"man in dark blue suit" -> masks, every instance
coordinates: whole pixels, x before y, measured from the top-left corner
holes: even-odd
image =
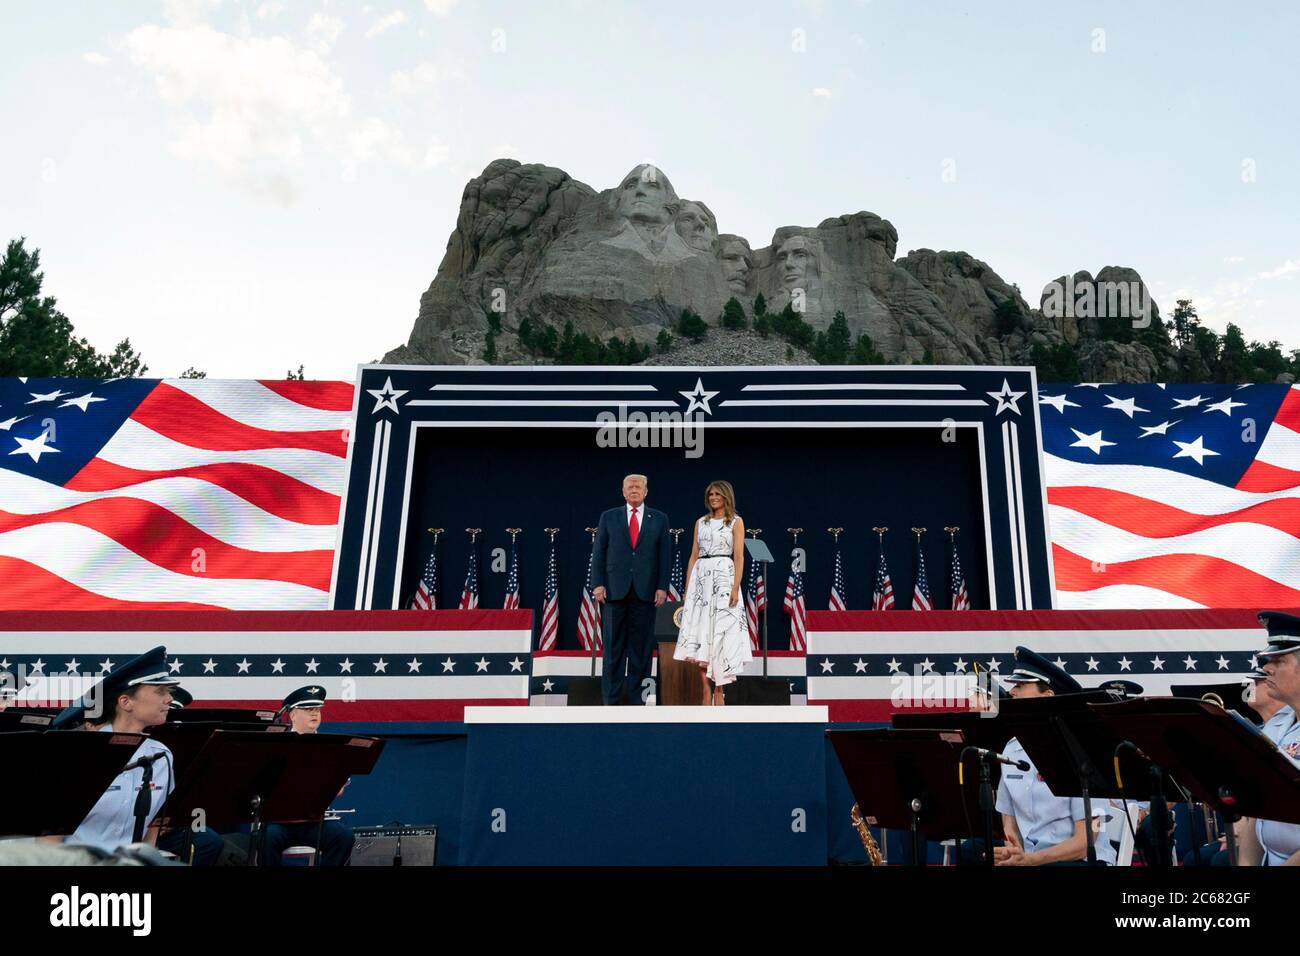
[[[593,598],[604,607],[602,616],[604,649],[602,686],[604,705],[619,705],[625,695],[628,704],[642,704],[641,688],[651,671],[655,609],[666,601],[670,572],[669,516],[646,506],[647,482],[645,475],[628,475],[623,482],[625,506],[605,511],[599,519],[592,560]]]

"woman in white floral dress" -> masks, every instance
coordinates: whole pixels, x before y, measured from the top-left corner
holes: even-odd
[[[727,481],[713,481],[706,488],[706,504],[710,513],[696,521],[694,541],[688,566],[682,618],[674,658],[697,664],[702,669],[702,699],[705,704],[723,705],[723,687],[735,681],[752,656],[745,621],[745,610],[740,600],[744,557],[744,529],[742,519],[736,514],[734,490]]]

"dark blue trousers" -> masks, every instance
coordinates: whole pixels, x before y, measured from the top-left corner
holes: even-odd
[[[653,655],[653,633],[655,609],[653,601],[642,601],[632,589],[623,599],[605,601],[602,614],[603,636],[602,694],[604,704],[608,706],[621,704],[640,705],[644,703],[641,694],[642,683],[650,677]]]
[[[343,866],[348,864],[355,839],[353,832],[346,824],[336,820],[327,820],[322,825],[314,823],[283,825],[279,824],[268,824],[265,829],[261,866],[281,866],[281,853],[291,846],[312,846],[318,849],[317,866]]]

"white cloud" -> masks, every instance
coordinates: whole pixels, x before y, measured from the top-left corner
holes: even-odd
[[[812,94],[814,97],[827,98],[832,98],[832,92],[829,88],[821,87],[817,87],[812,90]]]
[[[394,96],[407,96],[417,93],[434,84],[438,75],[437,68],[431,63],[425,62],[419,64],[410,71],[395,71],[390,76],[390,90]]]
[[[460,0],[424,0],[424,4],[427,10],[440,17],[447,17]]]
[[[83,54],[81,58],[83,61],[91,65],[100,66],[106,65],[111,62],[110,58],[102,54],[95,51],[91,51]]]
[[[308,151],[315,148],[341,162],[346,176],[355,176],[357,165],[378,160],[415,169],[426,158],[406,142],[400,130],[375,117],[354,117],[350,98],[328,55],[285,37],[235,36],[202,24],[182,29],[147,24],[126,35],[125,47],[133,63],[151,76],[160,98],[176,111],[177,136],[171,145],[177,155],[211,164],[227,178],[256,195],[287,206],[296,198],[291,174],[306,163]],[[337,35],[337,24],[320,24],[317,39]]]
[[[346,25],[340,18],[320,13],[314,13],[308,21],[305,31],[309,42],[320,54],[325,55],[331,50]]]
[[[268,2],[264,2],[259,5],[256,11],[256,16],[260,19],[272,19],[277,17],[285,11],[287,5],[281,0],[268,0]]]
[[[1300,260],[1288,260],[1275,269],[1259,273],[1257,277],[1260,279],[1275,279],[1291,275],[1300,272]]]
[[[163,0],[163,15],[172,24],[176,26],[189,26],[205,23],[209,14],[221,5],[221,0]]]
[[[431,168],[440,165],[448,159],[450,152],[448,146],[435,139],[431,141],[427,146],[423,161],[423,165],[427,168]]]
[[[375,22],[365,33],[365,38],[370,39],[388,30],[405,22],[407,19],[406,13],[400,10],[396,10]]]

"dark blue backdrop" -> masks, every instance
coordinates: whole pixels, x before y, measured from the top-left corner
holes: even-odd
[[[841,543],[849,608],[870,608],[878,548],[873,526],[886,525],[885,552],[899,607],[909,607],[914,579],[914,526],[928,527],[924,548],[932,598],[937,607],[948,607],[950,548],[943,526],[959,525],[958,550],[974,608],[988,608],[985,538],[978,442],[973,429],[943,430],[898,428],[708,428],[702,457],[688,460],[681,449],[597,448],[593,428],[421,428],[413,473],[401,593],[410,598],[433,543],[428,527],[441,527],[439,607],[456,606],[464,580],[470,548],[465,527],[480,527],[480,606],[501,607],[507,575],[490,571],[492,549],[510,547],[506,526],[525,529],[519,540],[523,607],[541,608],[549,549],[545,526],[561,528],[556,540],[560,596],[559,648],[577,648],[577,610],[591,549],[587,532],[604,509],[621,505],[621,477],[633,471],[649,475],[648,504],[668,513],[674,527],[686,528],[681,538],[683,565],[689,555],[692,522],[704,513],[703,494],[708,481],[721,478],[735,485],[738,511],[748,526],[760,528],[775,557],[768,584],[778,607],[790,567],[791,525],[805,528],[799,544],[808,548],[807,605],[811,610],[827,607],[835,551],[826,527],[844,527]],[[782,613],[770,615],[771,647],[788,648],[788,618]]]

